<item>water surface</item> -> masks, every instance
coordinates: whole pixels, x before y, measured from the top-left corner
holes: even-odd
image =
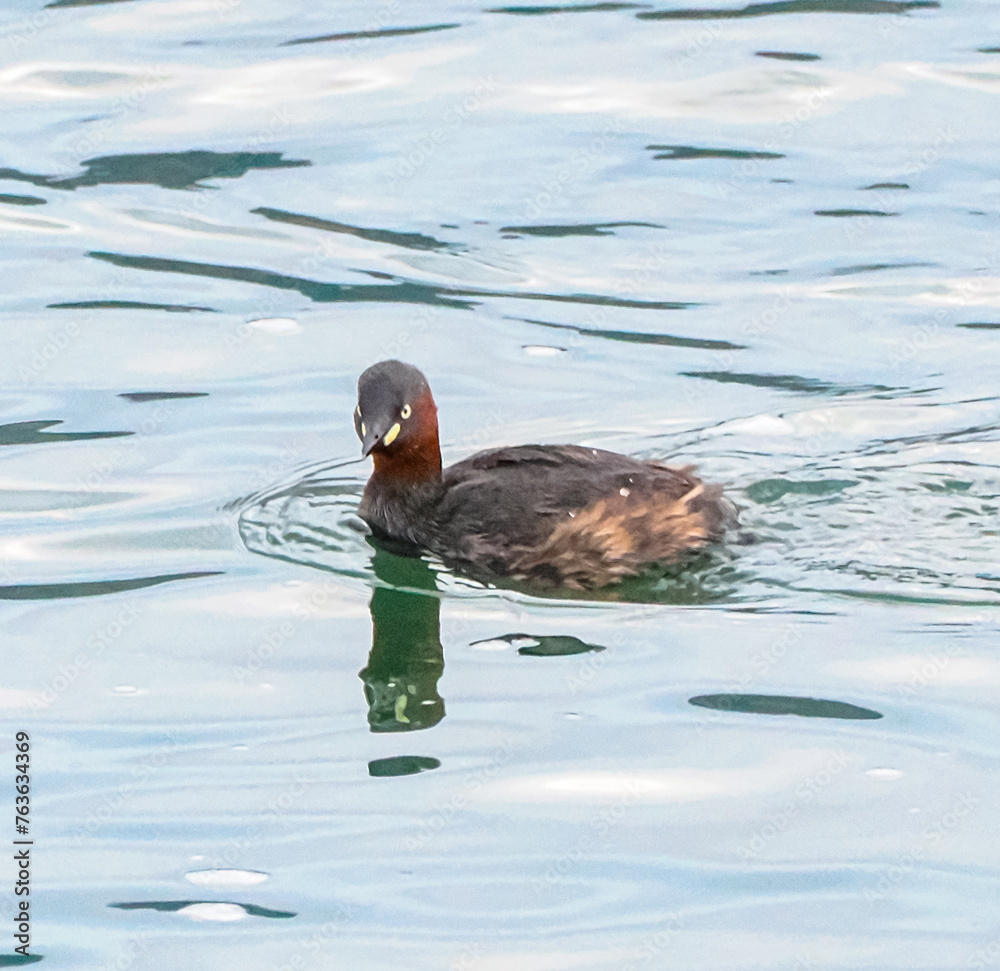
[[[58,967],[610,969],[946,969],[997,961],[997,764],[1000,418],[994,361],[1000,326],[997,147],[1000,21],[986,0],[583,3],[509,6],[269,3],[264,0],[11,0],[0,14],[0,93],[7,132],[0,164],[4,320],[0,588],[9,663],[0,693],[8,730],[33,737],[33,954]],[[437,396],[446,462],[497,444],[575,442],[699,468],[738,503],[747,542],[589,597],[487,589],[428,562],[374,550],[355,515],[367,472],[350,422],[358,373],[387,356],[421,366]]]

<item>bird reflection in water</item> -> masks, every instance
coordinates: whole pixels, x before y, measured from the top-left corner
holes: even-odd
[[[445,712],[444,701],[438,693],[437,683],[444,670],[443,651],[440,638],[440,600],[436,591],[436,574],[423,559],[399,556],[376,546],[372,563],[379,585],[375,587],[370,603],[373,633],[371,650],[367,666],[359,673],[369,707],[368,720],[372,732],[404,732],[431,728],[443,719]]]

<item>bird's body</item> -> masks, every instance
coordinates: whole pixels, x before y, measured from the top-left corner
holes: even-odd
[[[373,366],[360,377],[356,426],[367,454],[372,453],[376,466],[358,512],[378,537],[403,548],[430,551],[456,570],[487,582],[509,580],[547,587],[592,588],[614,583],[652,564],[675,563],[684,553],[720,539],[734,515],[719,486],[708,486],[692,474],[693,467],[675,468],[597,449],[571,445],[523,445],[482,451],[442,471],[438,444],[436,408],[422,373],[408,365],[390,360]]]

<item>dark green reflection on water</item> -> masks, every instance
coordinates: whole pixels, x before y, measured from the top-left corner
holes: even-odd
[[[8,179],[65,190],[108,184],[148,184],[176,190],[203,188],[202,180],[214,178],[239,178],[252,169],[270,169],[311,166],[310,160],[285,159],[282,152],[251,152],[221,153],[199,150],[176,153],[140,153],[97,157],[80,162],[85,171],[74,177],[61,179],[51,176],[26,173],[13,169],[0,169],[0,179]]]
[[[135,2],[135,0],[54,0],[46,5],[46,8],[89,6],[104,5],[115,3],[130,2]]]
[[[836,396],[859,393],[888,392],[900,389],[878,385],[841,385],[816,379],[790,375],[738,373],[723,371],[685,371],[680,373],[684,376],[698,378],[723,383],[732,383],[795,392],[832,395]]]
[[[387,302],[412,303],[466,309],[473,305],[471,301],[441,297],[445,290],[427,285],[405,282],[386,284],[345,284],[320,282],[249,267],[215,265],[143,256],[131,256],[91,251],[88,256],[119,266],[136,269],[178,273],[219,279],[239,281],[281,289],[296,291],[316,302]]]
[[[372,646],[367,666],[359,673],[369,707],[368,720],[372,732],[399,732],[421,730],[435,726],[445,715],[444,701],[438,693],[437,684],[444,670],[444,659],[440,636],[440,602],[436,592],[436,575],[423,559],[398,556],[377,547],[372,563],[377,579],[390,586],[376,586],[370,602],[372,625]]]
[[[145,256],[138,256],[92,251],[87,256],[118,266],[136,269],[187,274],[197,276],[239,281],[296,291],[316,302],[390,302],[413,303],[468,309],[480,301],[466,298],[502,298],[654,310],[683,309],[693,304],[664,301],[647,301],[592,294],[562,294],[484,290],[468,288],[437,287],[404,280],[384,285],[326,283],[255,268],[207,264]],[[378,274],[389,279],[397,279],[385,274]]]
[[[368,241],[379,242],[415,250],[446,250],[455,245],[418,233],[404,233],[390,230],[359,227],[317,217],[266,207],[261,207],[251,210],[251,214],[261,215],[270,220],[354,236]]]
[[[202,180],[213,178],[239,178],[252,169],[271,169],[310,166],[311,162],[307,160],[284,159],[281,152],[254,153],[250,152],[226,153],[196,150],[178,153],[157,153],[108,156],[84,160],[81,164],[87,171],[70,179],[54,180],[47,183],[53,187],[67,190],[104,184],[149,184],[177,190],[201,187]]]
[[[0,168],[0,180],[6,180],[26,182],[40,187],[48,185],[51,177],[47,176],[27,173],[17,169],[7,168]]]
[[[269,909],[257,905],[231,901],[181,900],[172,901],[147,901],[112,903],[107,906],[118,909],[129,910],[149,909],[164,912],[175,912],[196,904],[227,904],[240,907],[249,915],[274,919],[287,919],[296,917],[297,913]]]
[[[39,962],[43,959],[43,955],[0,954],[0,967],[13,967],[31,964]]]
[[[518,648],[518,655],[538,657],[550,657],[573,656],[584,653],[602,652],[606,649],[604,646],[587,643],[572,635],[537,635],[522,633],[515,633],[487,639],[491,641],[505,641],[510,644],[523,640],[529,640],[535,642]],[[486,641],[474,641],[472,645],[484,643]]]
[[[755,56],[780,60],[802,62],[807,62],[816,61],[821,59],[820,55],[809,53],[790,52],[778,51],[757,51]]]
[[[751,159],[777,159],[786,158],[784,154],[763,151],[747,150],[705,148],[686,145],[670,145],[652,144],[646,146],[647,150],[658,152],[653,158],[657,160],[662,159],[674,160],[705,159],[711,158],[744,160]]]
[[[580,335],[628,343],[684,347],[712,350],[730,350],[745,349],[745,345],[722,340],[686,337],[676,335],[588,328],[524,318],[515,318],[527,323],[550,328],[572,331]],[[674,309],[681,309],[693,305],[687,304],[677,304]]]
[[[899,263],[883,263],[859,264],[834,268],[830,272],[830,276],[838,276],[853,275],[863,273],[878,272],[890,269],[900,269],[935,266],[935,264],[927,262],[901,262]]]
[[[369,776],[380,778],[397,777],[416,774],[440,767],[441,763],[437,758],[423,756],[397,756],[373,760],[368,763]]]
[[[717,694],[699,696],[689,699],[689,704],[715,710],[758,714],[781,715],[791,714],[806,717],[857,720],[871,720],[880,719],[884,716],[877,711],[837,701],[791,696],[778,696],[747,694]]]
[[[221,575],[221,571],[201,571],[187,573],[114,580],[88,581],[47,584],[36,584],[0,586],[0,600],[45,600],[96,596],[134,590],[180,580],[193,579]]]
[[[575,5],[517,6],[484,9],[484,13],[496,13],[528,16],[533,15],[544,15],[568,13],[609,12],[631,9],[639,9],[650,6],[643,4],[620,2],[603,2],[598,3]]]
[[[745,493],[752,501],[761,504],[769,504],[789,494],[800,494],[812,496],[825,496],[837,493],[858,484],[858,480],[823,480],[801,481],[773,478],[756,482],[746,488]]]
[[[778,0],[778,2],[751,4],[741,8],[721,9],[717,8],[668,10],[640,13],[636,15],[638,19],[658,20],[665,19],[703,20],[749,18],[778,14],[815,13],[890,14],[902,14],[914,9],[931,9],[940,7],[940,3],[935,0]]]
[[[57,442],[113,438],[134,435],[132,431],[98,432],[47,432],[46,429],[64,423],[60,420],[39,420],[18,422],[0,425],[0,445],[43,444]]]
[[[570,225],[562,225],[508,226],[502,227],[498,232],[514,236],[524,235],[551,238],[559,238],[575,236],[614,236],[613,228],[632,227],[664,229],[663,225],[644,222],[623,221],[617,222]]]
[[[289,46],[313,43],[355,40],[378,39],[419,34],[454,29],[462,25],[457,23],[401,28],[388,28],[337,33],[298,39],[285,42],[280,46]]]
[[[210,396],[208,392],[173,392],[165,391],[163,392],[133,392],[121,393],[117,396],[135,403],[143,403],[167,400],[177,400]]]
[[[47,305],[47,309],[115,309],[150,310],[177,313],[192,313],[196,312],[219,313],[212,308],[194,305],[184,305],[149,303],[137,301],[93,300],[56,303]]]
[[[868,216],[881,218],[886,217],[898,216],[898,213],[879,210],[871,210],[845,208],[841,209],[817,210],[814,214],[820,216],[839,218],[844,218],[863,217]]]
[[[31,196],[0,194],[0,203],[25,206],[33,206],[46,204],[46,200],[38,197]]]

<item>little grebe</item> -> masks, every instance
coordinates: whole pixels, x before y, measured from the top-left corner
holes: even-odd
[[[602,450],[569,445],[526,445],[485,450],[442,471],[436,406],[424,374],[411,365],[390,359],[369,367],[359,378],[355,425],[365,456],[372,455],[374,467],[358,511],[377,537],[403,550],[429,550],[450,566],[481,580],[511,580],[552,587],[591,588],[614,583],[651,564],[676,562],[683,553],[719,539],[736,517],[720,486],[706,484],[692,474],[693,466],[678,469]]]

